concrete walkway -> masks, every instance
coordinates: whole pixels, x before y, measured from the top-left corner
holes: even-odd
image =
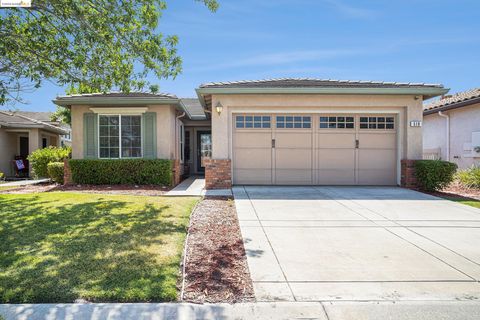
[[[257,301],[451,301],[480,299],[480,215],[480,210],[406,189],[381,187],[256,187],[234,187],[234,195]]]
[[[191,176],[183,181],[173,189],[169,191],[164,195],[169,196],[232,196],[232,192],[231,189],[209,190],[205,190],[205,181],[204,177],[195,176]]]
[[[33,185],[42,183],[46,183],[50,181],[50,179],[46,179],[25,180],[21,180],[8,182],[0,184],[1,187],[9,187],[20,186]]]
[[[115,320],[128,319],[145,320],[165,320],[216,319],[226,320],[233,319],[239,320],[264,319],[309,319],[332,320],[356,320],[379,319],[414,320],[478,320],[480,316],[480,302],[460,302],[415,302],[351,303],[333,302],[329,303],[307,302],[256,303],[231,305],[227,304],[210,304],[200,305],[196,304],[154,303],[122,304],[118,303],[110,304],[38,304],[0,305],[0,314],[7,320],[100,320],[104,319]]]

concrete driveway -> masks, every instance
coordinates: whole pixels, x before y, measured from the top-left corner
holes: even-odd
[[[480,210],[409,190],[391,187],[268,187],[240,186],[233,189],[238,214],[256,296],[259,301],[316,301],[447,300],[480,300],[480,228]]]

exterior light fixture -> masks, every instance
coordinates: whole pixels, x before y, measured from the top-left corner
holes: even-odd
[[[216,110],[218,114],[219,115],[220,115],[223,109],[223,107],[221,103],[219,101],[216,106]]]

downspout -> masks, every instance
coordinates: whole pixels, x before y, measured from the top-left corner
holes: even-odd
[[[179,148],[179,144],[177,138],[178,138],[177,135],[178,135],[177,126],[178,120],[186,115],[186,114],[184,111],[183,113],[176,117],[175,126],[175,145],[176,155],[174,156],[178,156],[180,161],[181,154]]]
[[[438,115],[446,119],[446,155],[447,161],[450,161],[450,123],[450,119],[449,115],[445,114],[441,111],[438,111]]]

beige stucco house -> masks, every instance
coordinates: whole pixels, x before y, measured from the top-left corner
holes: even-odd
[[[449,91],[442,86],[434,84],[322,80],[316,79],[270,79],[272,80],[246,81],[205,84],[196,89],[199,99],[180,99],[173,95],[141,93],[122,93],[90,94],[59,97],[53,102],[72,109],[73,158],[161,158],[181,161],[182,174],[198,174],[205,173],[207,188],[222,188],[237,184],[286,185],[399,185],[402,181],[402,159],[421,159],[423,154],[421,121],[423,116],[423,100],[444,94]]]
[[[14,112],[0,111],[0,171],[4,173],[6,177],[14,177],[16,173],[14,163],[14,159],[21,159],[25,160],[30,153],[38,149],[50,146],[60,146],[61,136],[67,134],[68,130],[62,127],[57,123],[49,121],[43,121],[35,119],[39,114],[34,115],[27,112]]]
[[[444,97],[436,101],[425,105],[424,110],[423,140],[424,150],[424,157],[432,159],[437,158],[454,162],[458,165],[461,170],[475,165],[480,165],[480,88],[476,88],[471,90]]]

